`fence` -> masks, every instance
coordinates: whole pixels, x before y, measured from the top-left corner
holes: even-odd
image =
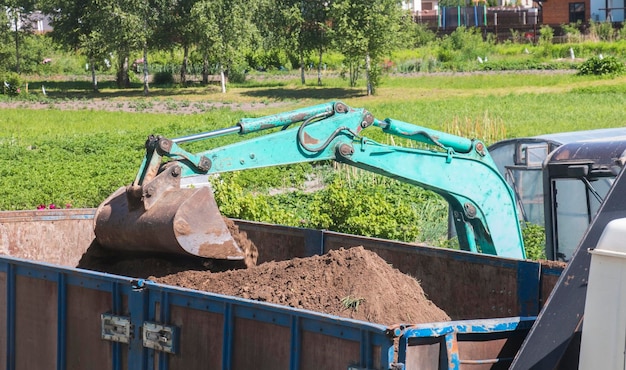
[[[506,29],[510,27],[527,26],[531,26],[540,23],[540,16],[537,8],[505,7],[507,8],[488,8],[484,6],[460,7],[440,7],[438,14],[432,14],[432,12],[417,12],[413,17],[414,21],[427,27],[441,29],[455,29],[460,26],[471,27],[498,27]]]

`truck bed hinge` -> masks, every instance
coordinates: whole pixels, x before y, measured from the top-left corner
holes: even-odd
[[[106,314],[101,314],[101,335],[102,339],[116,342],[129,343],[131,338],[132,328],[129,317],[120,316],[104,313]]]
[[[158,323],[144,322],[142,327],[143,345],[144,347],[169,353],[175,354],[177,349],[177,327],[165,325]]]

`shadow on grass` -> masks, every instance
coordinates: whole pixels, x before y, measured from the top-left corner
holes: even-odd
[[[124,89],[119,89],[114,81],[106,80],[98,82],[99,92],[94,92],[91,81],[43,81],[30,82],[29,89],[31,93],[43,92],[42,85],[45,89],[47,96],[54,99],[84,99],[117,98],[144,98],[143,83],[131,83],[131,87]],[[284,85],[284,82],[271,81],[254,84],[231,85],[231,89],[244,88],[240,95],[263,99],[278,100],[311,99],[334,100],[365,96],[364,89],[350,88],[328,87],[324,88],[314,87],[293,88]],[[219,92],[219,84],[213,83],[206,85],[191,82],[185,87],[174,85],[150,85],[150,91],[147,97],[172,97],[184,95],[201,95],[210,92]],[[252,89],[247,91],[248,87]]]
[[[327,100],[351,98],[365,96],[364,90],[359,89],[337,88],[305,88],[299,89],[277,88],[273,88],[269,89],[262,89],[251,91],[242,92],[242,95],[263,99],[285,100],[298,99],[318,99]]]
[[[98,82],[98,92],[94,92],[91,81],[39,81],[28,84],[30,92],[42,92],[44,88],[48,97],[56,99],[83,99],[106,98],[141,98],[145,97],[142,83],[131,83],[130,87],[123,89],[119,89],[114,81],[108,81]],[[204,94],[213,89],[219,92],[219,86],[211,84],[205,85],[191,83],[186,87],[181,87],[173,85],[164,86],[151,84],[148,97],[170,97],[182,95],[199,94]]]

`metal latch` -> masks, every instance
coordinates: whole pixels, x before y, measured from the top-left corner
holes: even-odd
[[[124,343],[129,343],[131,338],[131,325],[130,318],[122,316],[118,316],[110,314],[101,314],[101,335],[102,339],[112,341]]]
[[[142,327],[143,339],[143,347],[149,348],[173,354],[176,352],[176,342],[177,328],[173,326],[169,326],[157,323],[144,322]]]

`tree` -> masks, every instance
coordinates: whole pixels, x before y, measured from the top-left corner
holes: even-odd
[[[10,18],[10,23],[14,31],[15,53],[15,62],[16,60],[15,69],[16,73],[20,74],[20,47],[21,33],[30,32],[30,22],[28,22],[28,17],[35,8],[36,0],[4,0],[0,5],[0,9],[7,10],[7,14]]]
[[[239,64],[244,60],[244,51],[249,47],[257,32],[252,20],[252,14],[256,11],[258,3],[254,1],[238,0],[204,0],[194,4],[191,13],[193,22],[199,41],[198,45],[202,52],[205,68],[210,58],[217,63],[220,74],[222,92],[226,93],[225,70],[231,71]],[[206,68],[203,73],[207,73]]]
[[[144,50],[144,56],[147,56],[147,40],[149,31],[146,24],[146,17],[149,10],[147,0],[133,1],[135,0],[113,0],[105,3],[101,10],[104,16],[108,18],[108,25],[105,36],[109,44],[115,48],[118,57],[117,62],[117,83],[118,87],[130,87],[129,68],[129,60],[131,52],[139,50]],[[143,62],[144,70],[147,70],[148,61],[144,58]],[[146,85],[144,81],[144,91]]]
[[[329,10],[328,6],[329,2],[322,0],[315,0],[311,1],[303,1],[307,6],[303,8],[306,21],[300,44],[302,49],[306,51],[316,51],[318,55],[317,72],[317,81],[318,85],[322,84],[321,79],[322,59],[324,50],[328,48],[329,44],[329,40],[326,36],[327,23],[329,22],[328,14]]]
[[[263,5],[260,18],[256,21],[267,44],[272,48],[279,48],[287,51],[291,54],[297,56],[301,73],[301,82],[305,85],[305,61],[312,52],[317,51],[319,56],[318,71],[318,84],[321,84],[321,62],[322,54],[327,45],[327,38],[325,38],[325,25],[327,17],[327,7],[328,1],[318,0],[271,0]]]
[[[405,40],[406,34],[405,30],[409,29],[410,18],[406,12],[402,10],[400,1],[394,0],[334,0],[331,5],[332,33],[334,44],[344,55],[353,72],[350,80],[351,86],[355,86],[360,62],[364,61],[367,84],[367,95],[373,94],[375,87],[379,84],[380,70],[379,64],[384,56],[400,46]]]
[[[0,10],[0,72],[7,71],[10,67],[9,61],[11,57],[10,40],[10,27],[9,20],[7,12]]]
[[[68,49],[80,50],[88,57],[91,73],[93,90],[98,92],[96,73],[98,65],[103,65],[113,50],[106,37],[107,33],[107,19],[102,12],[102,6],[99,0],[43,0],[42,9],[52,17],[52,38]]]
[[[180,45],[183,50],[183,59],[180,71],[180,78],[181,84],[186,85],[188,69],[190,48],[195,44],[198,39],[195,30],[194,23],[191,19],[191,11],[197,0],[170,0],[162,3],[163,10],[159,13],[163,15],[158,19],[158,25],[155,30],[154,37],[154,42],[155,46],[169,50],[173,49],[175,45]]]

